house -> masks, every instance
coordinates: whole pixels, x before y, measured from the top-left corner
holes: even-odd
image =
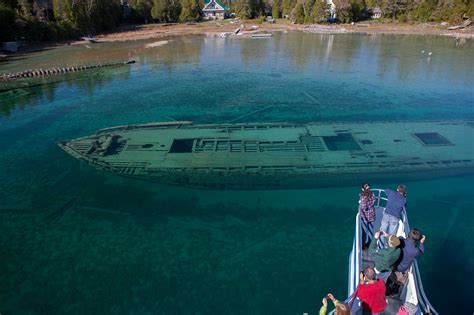
[[[378,19],[382,17],[382,12],[380,8],[378,7],[377,7],[373,10],[371,18],[374,19]]]
[[[326,1],[326,5],[327,5],[331,20],[332,19],[336,19],[337,15],[336,6],[332,0],[324,0],[322,1]]]
[[[218,0],[205,0],[204,7],[202,10],[203,16],[203,18],[209,20],[224,19],[226,14],[226,11],[230,11],[230,7],[224,5]]]

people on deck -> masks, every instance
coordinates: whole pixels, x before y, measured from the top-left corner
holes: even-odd
[[[400,256],[401,250],[397,247],[401,244],[399,238],[394,235],[388,234],[383,231],[378,231],[374,234],[374,238],[369,247],[369,253],[374,261],[375,267],[377,274],[383,273],[387,273],[385,279],[389,276],[393,266]],[[381,233],[387,238],[388,247],[379,249],[378,246],[378,240]]]
[[[380,279],[377,279],[376,274],[374,268],[369,266],[360,274],[360,280],[359,285],[355,293],[357,297],[361,300],[363,314],[377,314],[385,310],[387,303],[385,297],[385,292],[386,290],[384,281]]]
[[[373,225],[375,221],[376,214],[375,209],[375,197],[374,193],[370,189],[369,184],[365,182],[361,184],[361,189],[362,191],[359,195],[359,211],[361,220],[362,234],[362,246],[364,250],[368,248],[371,239],[373,234]]]
[[[322,307],[320,308],[319,315],[326,315],[327,311],[327,304],[328,304],[327,300],[330,299],[333,303],[335,307],[335,314],[338,315],[350,315],[350,307],[346,303],[342,303],[335,299],[334,296],[330,293],[322,299]]]
[[[422,234],[420,230],[416,229],[412,229],[409,233],[408,237],[406,240],[402,237],[399,237],[402,245],[401,247],[402,249],[401,259],[397,266],[396,271],[401,272],[406,272],[410,267],[417,257],[424,253],[424,243],[426,239],[426,236]]]
[[[409,233],[408,237],[406,240],[402,237],[399,237],[400,241],[401,254],[398,260],[395,265],[394,271],[390,277],[390,281],[397,287],[404,285],[408,280],[408,274],[407,272],[417,257],[424,253],[424,244],[426,237],[417,229],[412,229]],[[394,291],[397,292],[398,290]]]
[[[384,213],[382,218],[380,230],[384,231],[391,235],[396,235],[397,233],[401,212],[406,204],[406,186],[402,185],[398,185],[397,190],[395,191],[388,189],[385,190],[388,199]]]

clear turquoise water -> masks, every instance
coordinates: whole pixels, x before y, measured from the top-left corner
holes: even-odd
[[[0,63],[0,73],[34,68],[135,58],[138,64],[121,69],[68,76],[65,81],[0,94],[0,258],[0,312],[5,314],[110,313],[123,314],[316,314],[322,296],[330,292],[343,299],[347,288],[347,261],[352,239],[358,187],[279,191],[209,191],[159,185],[122,178],[92,169],[69,157],[55,145],[55,141],[91,134],[97,129],[115,125],[176,119],[203,122],[226,122],[263,108],[267,109],[240,121],[314,121],[474,119],[474,46],[473,42],[441,37],[378,35],[325,35],[290,33],[277,35],[271,39],[227,39],[207,37],[170,37],[167,46],[145,49],[145,41],[54,48]],[[408,182],[410,225],[418,227],[427,235],[427,252],[419,260],[426,293],[440,313],[473,313],[469,302],[474,285],[462,275],[474,274],[474,245],[468,241],[474,232],[473,176]],[[447,294],[447,288],[455,288],[456,294]],[[397,183],[383,184],[393,188]]]

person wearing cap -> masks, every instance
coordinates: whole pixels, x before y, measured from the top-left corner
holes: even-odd
[[[389,189],[384,189],[387,196],[387,202],[385,210],[382,218],[380,230],[384,231],[390,234],[396,235],[398,228],[401,213],[406,204],[406,186],[402,185],[398,185],[397,192]]]
[[[385,297],[386,288],[384,280],[377,279],[376,274],[374,268],[369,266],[362,272],[360,274],[359,284],[355,293],[356,296],[360,299],[362,306],[363,314],[377,314],[385,310],[387,303]]]
[[[400,256],[401,250],[397,247],[401,244],[399,238],[394,235],[388,234],[383,231],[379,231],[374,234],[374,238],[371,243],[369,247],[369,252],[374,262],[377,273],[391,272],[393,266]],[[387,238],[388,247],[379,249],[378,246],[378,240],[381,233]]]

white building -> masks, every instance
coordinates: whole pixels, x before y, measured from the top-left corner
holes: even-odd
[[[218,0],[206,0],[204,4],[204,8],[202,10],[203,14],[203,18],[208,20],[215,19],[224,19],[226,11],[230,10],[230,7],[224,5]]]
[[[330,17],[334,19],[337,17],[336,8],[336,6],[332,0],[322,0],[325,1],[329,8]]]
[[[382,12],[380,8],[378,7],[377,7],[373,10],[371,18],[374,19],[378,19],[382,17]]]

